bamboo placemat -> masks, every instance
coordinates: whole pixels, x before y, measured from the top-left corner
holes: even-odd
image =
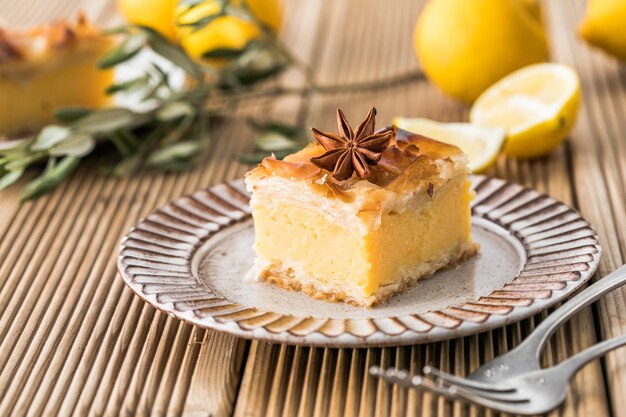
[[[251,133],[243,122],[246,116],[269,116],[289,121],[302,120],[331,130],[334,108],[341,107],[351,114],[364,114],[369,106],[377,105],[380,120],[388,123],[394,115],[421,116],[447,121],[465,120],[467,108],[443,96],[422,78],[411,76],[419,68],[412,47],[412,30],[423,1],[399,0],[384,2],[373,0],[286,0],[283,37],[297,55],[312,65],[321,86],[391,79],[384,87],[276,98],[260,98],[240,104],[233,122],[217,127],[210,156],[194,171],[165,175],[146,171],[133,178],[106,178],[84,165],[57,191],[32,203],[17,204],[15,188],[0,193],[0,416],[240,416],[491,416],[495,413],[381,383],[366,374],[371,365],[408,367],[417,373],[426,362],[462,374],[515,345],[541,320],[542,316],[487,333],[446,342],[409,347],[364,350],[299,348],[246,341],[183,324],[145,305],[124,286],[116,271],[115,258],[120,237],[140,218],[174,198],[206,186],[241,176],[248,168],[236,162],[232,155],[250,150]],[[626,73],[623,66],[579,42],[573,32],[583,13],[584,0],[545,3],[554,60],[575,66],[583,82],[583,107],[573,139],[546,159],[530,162],[501,159],[490,174],[532,186],[580,209],[598,230],[605,250],[597,279],[621,265],[626,251],[626,128]],[[550,415],[577,416],[626,416],[626,350],[619,350],[585,368],[576,378],[564,408]],[[626,290],[617,290],[577,316],[555,335],[544,357],[551,364],[601,339],[625,333]],[[33,1],[0,0],[0,21],[14,25],[38,23],[84,8],[92,19],[107,24],[117,20],[113,0]],[[290,70],[279,82],[292,86],[302,85],[301,75]]]

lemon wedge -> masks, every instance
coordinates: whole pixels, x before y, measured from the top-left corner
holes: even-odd
[[[440,141],[458,146],[462,151],[468,155],[470,169],[474,172],[480,172],[484,171],[494,164],[503,145],[505,137],[505,131],[501,128],[497,128],[481,127],[466,123],[443,123],[421,118],[407,118],[397,117],[392,121],[397,127],[405,130],[423,135]]]
[[[485,127],[505,127],[507,138],[504,151],[507,155],[523,158],[532,158],[546,155],[560,144],[570,132],[575,122],[580,104],[580,83],[577,73],[570,67],[559,64],[536,64],[521,69],[505,77],[490,87],[476,100],[470,112],[470,123]]]

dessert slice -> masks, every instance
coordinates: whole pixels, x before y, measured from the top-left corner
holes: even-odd
[[[113,75],[112,70],[99,70],[96,65],[96,61],[111,45],[111,39],[104,36],[86,21],[82,13],[75,22],[60,21],[52,24],[24,31],[9,31],[0,29],[0,134],[15,135],[32,132],[53,121],[53,109],[60,107],[83,107],[96,108],[106,106],[110,101],[104,90],[111,83]]]
[[[364,121],[354,132],[342,113],[338,110],[339,135],[312,130],[317,142],[281,160],[269,157],[246,175],[247,188],[252,194],[251,202],[256,235],[256,264],[252,274],[254,278],[303,292],[313,297],[334,301],[343,301],[360,307],[371,307],[406,289],[440,269],[456,264],[476,253],[478,248],[471,238],[471,215],[470,202],[473,197],[468,177],[467,158],[457,147],[394,128],[374,132],[375,109],[372,108]]]

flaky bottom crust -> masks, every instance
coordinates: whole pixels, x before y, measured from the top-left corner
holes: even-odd
[[[415,286],[419,280],[432,276],[435,272],[456,266],[475,255],[480,247],[477,243],[470,243],[457,248],[441,258],[421,265],[407,272],[395,283],[380,287],[374,294],[368,297],[363,297],[356,294],[354,289],[346,286],[344,282],[335,285],[308,277],[303,277],[301,273],[296,273],[295,268],[275,263],[260,268],[255,278],[288,290],[300,291],[314,298],[332,302],[342,302],[362,308],[371,308],[384,302],[394,295],[405,291]]]

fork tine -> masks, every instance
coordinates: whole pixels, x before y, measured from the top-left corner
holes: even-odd
[[[493,384],[488,384],[475,381],[453,375],[430,366],[425,366],[422,372],[426,375],[431,375],[436,377],[437,382],[441,382],[450,385],[456,385],[456,386],[489,392],[495,392],[510,393],[517,390],[514,388],[503,386],[496,386]]]
[[[506,403],[528,403],[529,399],[517,391],[505,392],[485,391],[472,388],[461,387],[453,384],[447,385],[448,389],[456,390],[458,393],[462,393],[468,395],[475,395],[489,400],[500,401]]]
[[[464,401],[473,403],[495,410],[513,414],[527,414],[519,407],[529,402],[527,399],[524,403],[520,401],[516,402],[507,402],[499,400],[495,400],[484,397],[484,392],[479,392],[471,391],[455,386],[450,386],[449,390],[455,398],[460,399]]]
[[[370,369],[370,374],[385,380],[391,383],[395,383],[404,386],[408,388],[419,388],[421,384],[422,376],[416,376],[410,377],[408,372],[405,370],[399,370],[392,367],[385,369],[378,366],[372,366]]]
[[[370,374],[373,376],[378,377],[388,382],[398,384],[408,388],[416,389],[422,391],[431,391],[451,399],[457,399],[451,392],[449,388],[436,385],[434,382],[421,376],[410,376],[409,372],[405,370],[398,370],[392,367],[387,369],[384,369],[377,366],[370,367]]]

